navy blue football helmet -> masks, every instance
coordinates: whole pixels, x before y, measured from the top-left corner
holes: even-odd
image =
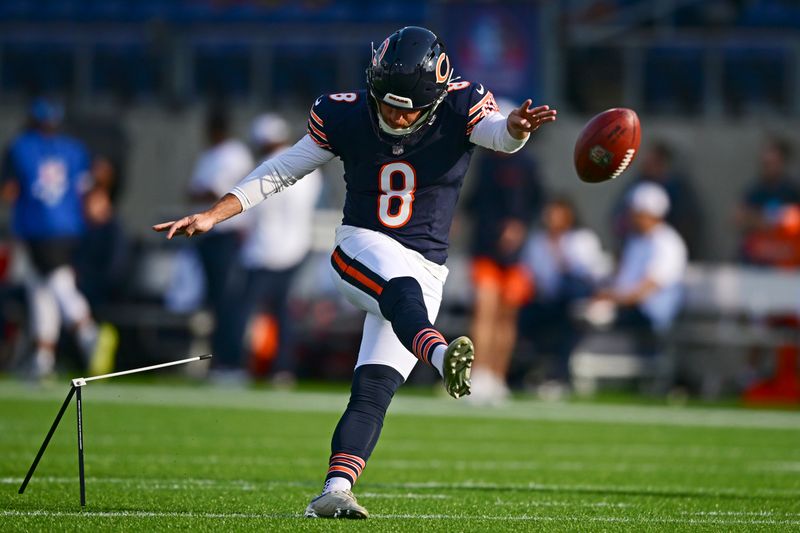
[[[370,93],[375,99],[397,108],[410,109],[426,109],[438,105],[446,95],[447,85],[453,74],[444,44],[432,31],[420,27],[410,26],[396,31],[381,43],[373,52],[372,60],[367,70],[367,82]]]

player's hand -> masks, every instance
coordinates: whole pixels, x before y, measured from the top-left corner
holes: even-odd
[[[171,239],[174,235],[185,235],[190,238],[192,235],[205,233],[211,230],[215,224],[213,217],[205,213],[200,213],[187,216],[175,221],[171,221],[157,224],[152,227],[156,232],[167,232],[167,239]]]
[[[543,124],[556,121],[557,111],[545,105],[532,108],[528,107],[532,104],[532,99],[528,99],[518,108],[513,110],[507,117],[507,128],[512,137],[523,140],[526,136],[535,131]]]

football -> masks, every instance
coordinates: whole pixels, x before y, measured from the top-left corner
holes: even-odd
[[[617,178],[628,168],[635,157],[640,145],[641,131],[639,118],[633,110],[625,108],[613,108],[598,114],[589,121],[581,132],[575,144],[574,161],[576,172],[582,181],[590,183],[598,183]]]

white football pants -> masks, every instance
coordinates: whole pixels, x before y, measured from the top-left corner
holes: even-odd
[[[355,306],[367,312],[363,330],[363,334],[356,367],[367,364],[379,364],[392,367],[406,379],[415,365],[418,359],[402,345],[396,336],[390,323],[382,314],[377,300],[384,284],[395,277],[411,277],[417,280],[421,287],[430,322],[435,322],[441,303],[443,287],[449,271],[446,267],[427,260],[419,253],[409,249],[387,235],[376,231],[344,225],[336,229],[336,246],[331,259],[331,273],[338,290]]]

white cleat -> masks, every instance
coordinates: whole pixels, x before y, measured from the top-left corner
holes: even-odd
[[[332,491],[321,494],[312,500],[307,507],[303,516],[310,518],[333,518],[364,519],[368,518],[369,513],[363,506],[359,505],[355,497],[350,490],[343,491]]]

